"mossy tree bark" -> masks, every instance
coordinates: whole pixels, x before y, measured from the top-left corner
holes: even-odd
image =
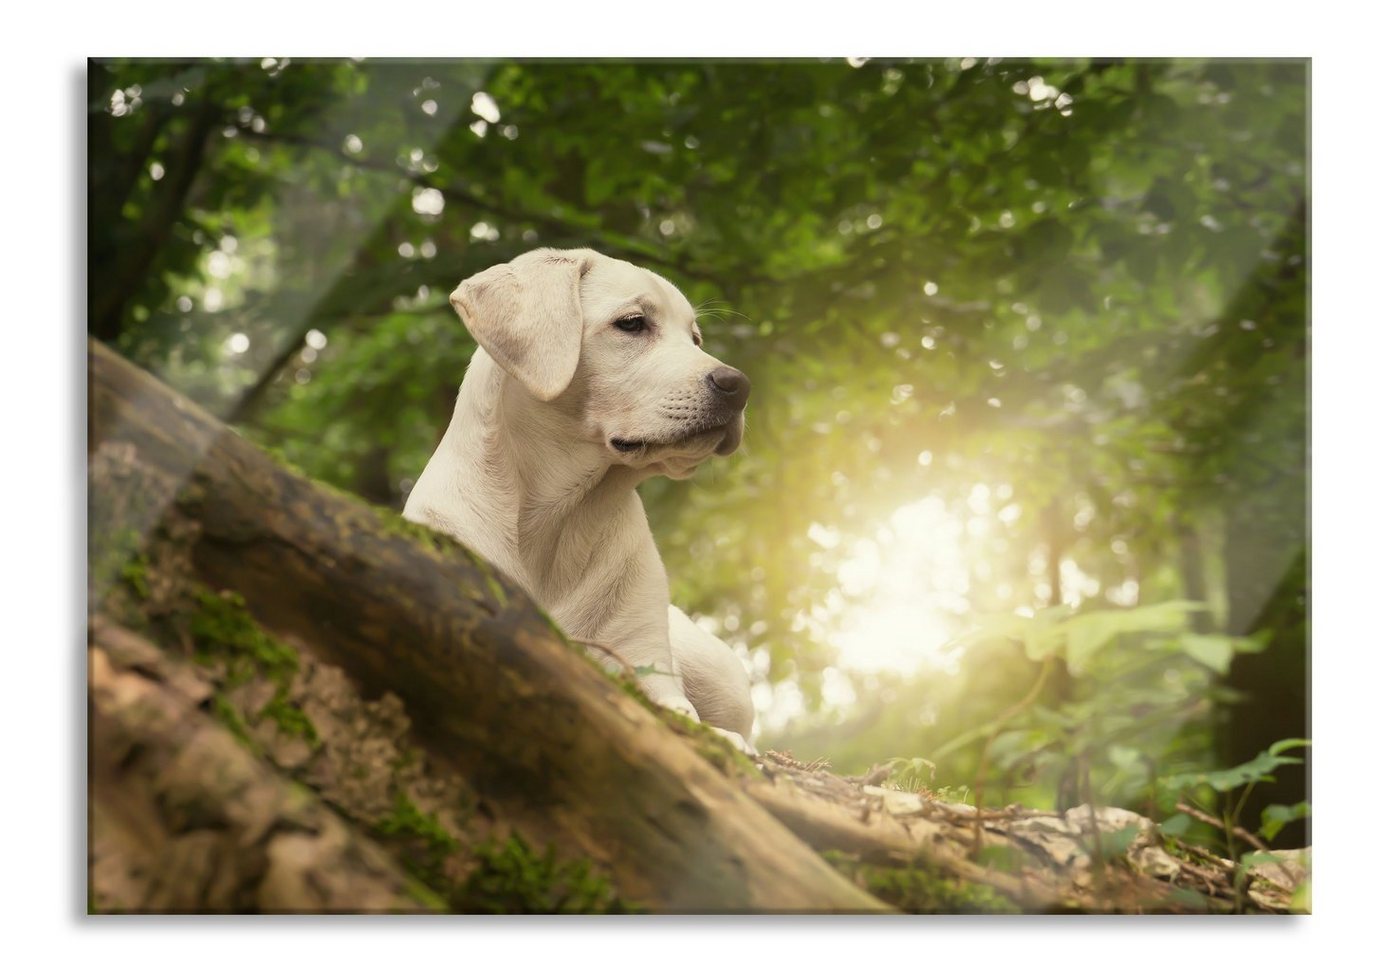
[[[956,905],[956,889],[984,890],[1012,908],[1203,910],[1241,903],[1226,862],[1203,885],[1196,901],[1169,894],[1180,874],[1156,878],[1128,859],[1103,866],[1122,878],[1100,900],[1060,864],[1028,856],[1017,879],[976,861],[985,843],[1017,839],[918,796],[918,822],[886,792],[770,759],[754,767],[707,730],[655,711],[569,643],[510,581],[462,547],[291,472],[153,378],[94,342],[89,346],[90,900],[95,911],[617,910],[622,907],[671,912],[862,912]]]
[[[115,576],[154,539],[173,538],[198,581],[213,589],[237,591],[260,626],[307,647],[317,660],[340,667],[371,697],[389,691],[401,699],[423,748],[468,780],[483,800],[533,840],[601,862],[624,898],[651,909],[671,911],[876,911],[883,905],[845,880],[812,850],[750,800],[683,738],[662,728],[655,715],[564,640],[521,592],[489,566],[447,539],[426,542],[408,525],[290,472],[151,377],[95,343],[90,348],[89,425],[92,603],[100,605]]]

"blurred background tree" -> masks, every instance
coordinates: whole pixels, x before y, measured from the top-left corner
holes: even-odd
[[[736,646],[753,670],[763,744],[854,772],[889,756],[933,758],[938,786],[987,788],[987,798],[1055,807],[1102,798],[1162,815],[1181,799],[1257,830],[1262,809],[1305,800],[1306,761],[1282,765],[1241,794],[1192,784],[1190,773],[1244,763],[1278,739],[1307,736],[1307,62],[1059,60],[620,62],[290,61],[94,61],[89,80],[89,330],[311,475],[396,509],[445,428],[472,343],[445,300],[459,280],[535,246],[589,246],[668,275],[700,308],[708,349],[754,379],[746,447],[686,482],[652,481],[643,490],[677,601]],[[1278,840],[1305,838],[1296,822]]]

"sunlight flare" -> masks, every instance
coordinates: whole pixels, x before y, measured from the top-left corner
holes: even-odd
[[[968,611],[969,572],[964,547],[969,525],[949,510],[940,496],[930,496],[897,508],[873,534],[843,545],[839,531],[814,522],[807,533],[816,545],[841,557],[834,568],[838,585],[819,608],[799,621],[836,647],[841,668],[853,672],[895,671],[908,674],[928,666],[954,668],[959,651],[948,644],[961,625],[958,619]]]

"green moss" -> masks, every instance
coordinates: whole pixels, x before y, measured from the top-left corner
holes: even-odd
[[[237,709],[227,697],[221,693],[214,693],[209,702],[211,712],[230,732],[240,743],[253,752],[259,753],[260,749],[251,736],[248,726]]]
[[[951,878],[937,877],[918,867],[904,868],[871,868],[865,875],[866,885],[872,894],[908,913],[933,914],[1014,914],[1021,910],[1001,894],[986,886]]]
[[[478,568],[482,581],[499,606],[504,607],[509,604],[509,597],[504,587],[495,576],[494,568],[486,561],[473,551],[463,546],[450,536],[435,531],[423,525],[406,519],[395,511],[380,507],[373,507],[381,525],[388,534],[404,537],[437,554],[464,556]]]
[[[828,851],[822,855],[829,863],[859,886],[889,904],[904,912],[914,914],[1020,914],[1020,908],[1012,901],[992,888],[957,878],[938,875],[924,864],[915,863],[902,867],[877,866],[864,863],[852,855],[837,851]]]
[[[151,593],[149,579],[149,562],[144,553],[138,553],[124,563],[120,570],[120,576],[134,594],[142,601],[149,600]]]
[[[252,618],[241,595],[230,591],[219,593],[200,587],[193,592],[196,607],[189,619],[188,629],[195,642],[195,648],[207,658],[246,658],[254,662],[263,673],[273,677],[289,677],[299,669],[299,660],[295,650],[264,632]]]
[[[423,838],[430,848],[444,856],[458,848],[458,842],[446,830],[434,815],[425,813],[403,792],[396,794],[394,809],[376,825],[376,830],[386,836],[410,835]]]
[[[389,765],[394,772],[401,772],[422,764],[423,760],[423,751],[413,746],[405,745],[401,752],[396,755]]]
[[[613,677],[617,685],[628,695],[646,707],[655,711],[661,711],[645,693],[635,681],[629,678]]]
[[[428,911],[436,913],[446,913],[450,911],[450,906],[445,899],[425,884],[411,876],[406,876],[404,889],[406,894]]]
[[[598,669],[623,691],[655,714],[674,731],[690,740],[695,749],[708,761],[730,777],[742,775],[762,779],[762,773],[756,764],[711,728],[675,711],[658,705],[646,695],[634,677],[628,674],[611,672],[581,645],[566,638],[566,642],[592,661]]]
[[[973,857],[976,862],[988,868],[1006,873],[1018,873],[1028,865],[1029,859],[1026,853],[1012,846],[992,844],[987,844]]]
[[[557,623],[548,613],[541,610],[541,615],[550,629],[561,641],[572,646],[577,650],[584,651],[583,647],[575,644]]]
[[[482,580],[495,598],[499,606],[504,607],[508,605],[508,598],[505,589],[493,575],[489,573],[483,573]]]
[[[387,533],[409,539],[438,554],[455,550],[460,551],[465,549],[452,538],[423,525],[407,519],[399,513],[387,508],[376,506],[372,507],[381,525]],[[364,503],[361,498],[355,497],[356,503]]]
[[[607,877],[594,872],[587,861],[559,862],[551,846],[542,854],[537,853],[515,834],[507,840],[482,844],[474,849],[475,867],[471,875],[457,890],[451,900],[456,909],[472,913],[510,914],[610,914],[631,913],[637,910],[622,901]]]
[[[225,683],[230,686],[241,685],[259,677],[268,679],[275,687],[274,697],[257,713],[256,719],[270,718],[281,732],[304,739],[314,745],[319,742],[319,735],[306,712],[290,699],[291,681],[300,668],[300,660],[295,649],[264,631],[251,616],[241,595],[230,591],[219,593],[198,586],[193,592],[194,608],[188,619],[188,630],[194,641],[197,660],[205,664],[223,663]]]
[[[259,446],[267,456],[284,469],[297,477],[305,479],[314,479],[309,474],[288,457],[283,449],[276,444],[259,441]]]
[[[124,623],[139,629],[145,626],[145,616],[141,606],[151,595],[149,579],[149,561],[143,549],[145,540],[135,528],[106,528],[93,510],[88,541],[88,580],[90,594],[103,597],[102,608]]]
[[[393,811],[374,825],[374,831],[381,836],[395,840],[398,845],[400,861],[413,876],[438,892],[443,893],[449,890],[443,874],[443,865],[448,856],[460,848],[459,842],[447,832],[435,815],[425,813],[403,791],[396,794]]]
[[[698,753],[727,776],[748,776],[758,779],[762,779],[762,773],[754,762],[711,728],[675,711],[658,706],[649,700],[645,702],[677,733],[687,738]]]
[[[289,736],[300,737],[313,746],[319,742],[319,735],[313,723],[301,707],[289,701],[284,694],[278,693],[258,714],[258,719],[271,718],[281,732]]]
[[[540,855],[516,834],[504,841],[487,841],[470,849],[472,869],[465,881],[448,881],[444,866],[450,856],[460,852],[462,844],[443,827],[436,815],[424,812],[405,792],[397,793],[392,811],[373,826],[376,834],[394,844],[401,864],[414,880],[422,883],[425,891],[457,912],[504,914],[543,913],[571,914],[594,913],[623,913],[635,910],[624,904],[607,878],[594,872],[588,861],[559,862],[552,847]]]

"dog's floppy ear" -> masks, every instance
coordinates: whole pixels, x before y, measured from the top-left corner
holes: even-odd
[[[579,291],[581,278],[588,268],[590,251],[541,249],[522,254],[508,263],[489,268],[460,283],[449,299],[471,334],[501,368],[522,383],[534,397],[547,402],[561,395],[571,382],[577,368],[582,343],[583,321]]]

